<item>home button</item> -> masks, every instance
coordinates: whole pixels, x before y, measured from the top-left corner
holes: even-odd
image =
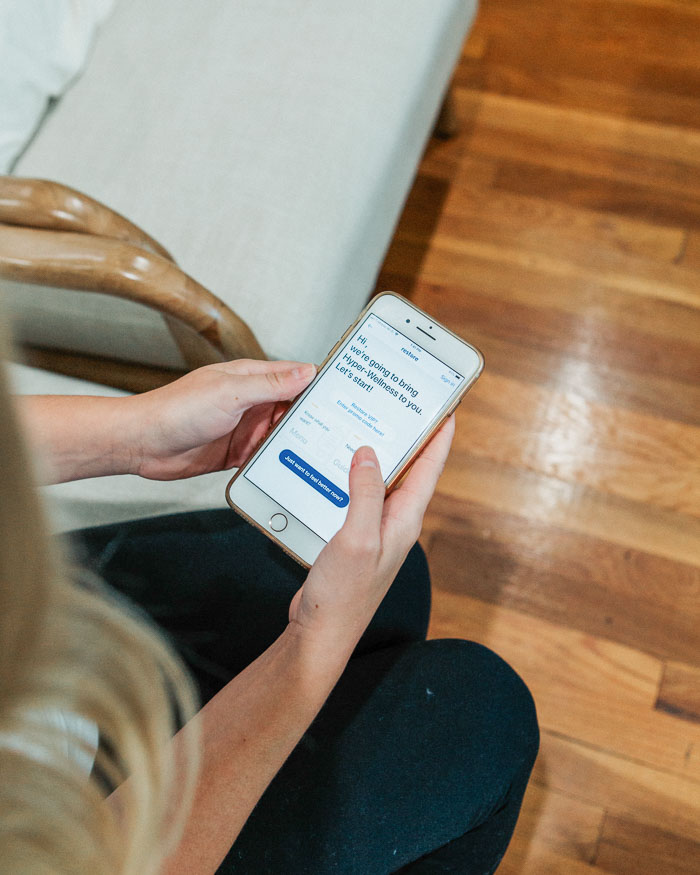
[[[281,532],[287,527],[288,523],[288,519],[284,514],[280,513],[276,513],[269,519],[269,525],[272,530],[276,532]]]

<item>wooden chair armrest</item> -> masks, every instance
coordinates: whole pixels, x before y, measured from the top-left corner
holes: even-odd
[[[169,260],[174,260],[167,250],[137,226],[99,202],[76,190],[55,182],[46,180],[5,176],[0,176],[0,223],[51,230],[76,232],[117,239],[151,251]]]
[[[21,282],[106,294],[128,299],[146,305],[191,328],[217,350],[225,360],[239,357],[266,358],[254,335],[244,321],[215,296],[165,257],[121,240],[87,234],[0,225],[0,277]],[[186,357],[190,366],[196,366],[191,357]]]

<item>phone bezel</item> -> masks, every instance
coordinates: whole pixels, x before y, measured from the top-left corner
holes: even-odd
[[[395,487],[428,441],[458,405],[482,372],[484,364],[483,356],[478,349],[449,330],[399,294],[392,292],[384,292],[372,299],[331,349],[319,367],[316,377],[294,401],[285,414],[231,479],[226,488],[226,500],[231,508],[274,541],[287,553],[305,567],[309,568],[327,542],[294,516],[288,509],[281,505],[243,476],[247,470],[265,449],[267,442],[271,440],[333,363],[336,353],[364,319],[373,313],[465,377],[464,384],[452,393],[435,417],[428,431],[410,447],[387,484],[387,492]],[[275,513],[283,513],[289,520],[284,532],[273,532],[268,522]],[[435,341],[435,347],[428,346],[427,336]]]

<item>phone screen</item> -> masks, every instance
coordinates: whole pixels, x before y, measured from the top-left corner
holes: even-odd
[[[342,525],[347,514],[350,465],[353,453],[362,445],[369,445],[376,451],[384,481],[389,480],[408,451],[426,434],[439,411],[463,383],[465,377],[371,312],[339,350],[327,368],[244,475],[251,482],[327,542]]]

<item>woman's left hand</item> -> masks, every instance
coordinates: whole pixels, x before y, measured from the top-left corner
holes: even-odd
[[[132,472],[149,479],[162,480],[180,479],[239,466],[244,462],[283,412],[287,402],[300,393],[316,374],[314,364],[285,361],[236,360],[202,367],[161,388],[130,398]]]

